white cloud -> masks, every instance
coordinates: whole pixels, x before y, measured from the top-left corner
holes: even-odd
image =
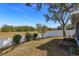
[[[10,8],[18,12],[24,12],[22,9],[15,7]]]

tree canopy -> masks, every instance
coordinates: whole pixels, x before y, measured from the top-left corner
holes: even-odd
[[[38,31],[39,32],[44,30],[42,29],[46,30],[45,29],[48,31],[51,31],[53,29],[48,27],[48,26],[40,24],[36,24],[36,28],[31,26],[26,25],[24,26],[16,26],[8,25],[4,25],[0,28],[0,32],[21,32],[34,31]]]
[[[36,7],[35,5],[35,9],[39,11],[43,9],[41,8],[44,8],[44,6],[47,6],[48,12],[44,14],[44,16],[46,19],[46,21],[52,20],[50,21],[58,22],[62,27],[63,32],[63,36],[66,36],[66,32],[65,34],[66,27],[65,27],[68,22],[70,18],[70,13],[78,8],[75,6],[78,6],[78,4],[70,3],[35,3]],[[33,5],[35,4],[30,3],[26,3],[26,7],[27,6],[34,8]]]
[[[4,25],[1,27],[1,31],[4,32],[23,32],[30,31],[34,31],[36,29],[34,27],[30,26],[12,26],[8,25]]]

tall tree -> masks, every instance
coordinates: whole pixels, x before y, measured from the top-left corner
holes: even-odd
[[[74,4],[68,3],[69,4],[65,3],[51,3],[53,4],[49,3],[44,3],[46,4],[42,3],[38,3],[34,5],[36,5],[36,10],[43,10],[41,8],[45,6],[47,6],[48,10],[48,13],[44,14],[44,16],[46,19],[46,21],[50,21],[49,20],[57,22],[62,26],[63,34],[64,38],[66,35],[66,31],[65,33],[66,28],[67,27],[65,27],[69,20],[69,16],[71,11],[73,11],[74,7]],[[33,5],[34,4],[27,3],[26,6],[28,6],[32,7]]]
[[[36,24],[36,30],[40,33],[42,34],[42,39],[44,34],[45,33],[47,28],[48,28],[46,25]]]

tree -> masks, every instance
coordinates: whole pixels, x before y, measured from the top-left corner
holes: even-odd
[[[32,31],[36,30],[31,26],[15,26],[15,31],[20,32]]]
[[[20,32],[21,30],[20,31],[20,26],[15,26],[15,30],[16,32]]]
[[[5,32],[15,32],[13,31],[18,32],[23,32],[30,31],[34,31],[36,29],[34,27],[30,26],[15,26],[3,25],[0,29],[0,31]]]
[[[66,30],[73,30],[74,28],[75,27],[71,24],[68,24],[64,27],[66,27]],[[58,30],[62,30],[62,26],[58,26],[57,28]]]
[[[36,30],[40,33],[42,34],[42,39],[43,37],[44,32],[45,33],[47,28],[48,28],[46,25],[36,24]]]
[[[75,29],[74,28],[74,26],[70,24],[68,24],[67,26],[66,24],[66,29],[69,30]]]
[[[36,24],[36,32],[37,30],[40,34],[41,32],[42,25],[40,24]]]
[[[74,4],[68,3],[69,4],[65,3],[51,3],[53,4],[50,3],[46,4],[48,3],[43,4],[41,3],[37,3],[36,5],[36,9],[39,10],[41,10],[42,7],[47,6],[48,10],[48,13],[44,14],[44,16],[46,19],[46,21],[50,21],[49,20],[57,22],[62,26],[63,34],[64,38],[66,35],[65,31],[66,29],[65,25],[68,23],[69,19],[70,12],[73,11],[74,7]],[[32,7],[34,5],[32,4],[27,3],[26,6],[28,6]]]
[[[57,30],[62,30],[62,26],[57,26]]]
[[[4,25],[1,27],[1,31],[4,32],[14,32],[14,27],[12,26]]]
[[[49,28],[45,25],[37,24],[36,25],[36,30],[41,33],[44,33],[45,31],[45,29]]]

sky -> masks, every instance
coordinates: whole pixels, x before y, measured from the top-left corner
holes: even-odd
[[[39,23],[43,25],[45,25],[49,27],[55,28],[60,25],[58,24],[60,23],[55,23],[52,21],[46,22],[45,17],[42,15],[47,12],[46,6],[45,8],[42,8],[42,10],[38,12],[39,11],[37,11],[33,8],[31,8],[24,5],[26,4],[16,3],[18,4],[12,3],[3,3],[1,4],[0,2],[0,26],[6,25],[10,25],[17,26],[27,25],[35,27],[35,25]]]

